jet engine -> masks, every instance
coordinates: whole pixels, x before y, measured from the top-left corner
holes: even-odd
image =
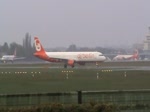
[[[74,60],[68,60],[67,64],[71,66],[72,67],[74,67]]]

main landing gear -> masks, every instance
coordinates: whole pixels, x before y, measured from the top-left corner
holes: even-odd
[[[67,68],[67,64],[65,62],[64,67],[65,68]],[[74,65],[71,65],[72,68],[74,68]]]
[[[64,64],[64,68],[67,68],[67,64]]]

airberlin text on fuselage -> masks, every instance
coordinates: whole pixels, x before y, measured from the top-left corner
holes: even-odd
[[[80,59],[90,59],[95,57],[94,54],[90,53],[87,54],[81,53],[77,55],[77,58]]]

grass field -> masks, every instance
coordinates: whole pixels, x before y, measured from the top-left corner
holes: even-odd
[[[116,71],[112,70],[103,70],[103,71],[99,69],[69,69],[55,68],[51,69],[46,67],[40,68],[15,68],[9,67],[11,68],[0,68],[0,94],[6,94],[27,93],[35,93],[56,92],[68,91],[89,90],[123,90],[144,89],[150,89],[150,80],[149,82],[150,76],[150,71],[138,71],[130,70],[125,72],[124,70],[120,70]]]

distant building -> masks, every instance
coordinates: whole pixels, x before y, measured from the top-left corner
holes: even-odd
[[[143,50],[144,48],[144,44],[142,43],[137,43],[133,44],[133,47],[132,47],[135,51],[135,49],[139,50]]]
[[[150,49],[150,34],[146,36],[146,40],[144,42],[143,50],[145,51],[149,51]]]
[[[146,40],[144,40],[143,51],[145,59],[150,59],[150,26],[149,28],[149,32],[147,36],[146,35]]]

